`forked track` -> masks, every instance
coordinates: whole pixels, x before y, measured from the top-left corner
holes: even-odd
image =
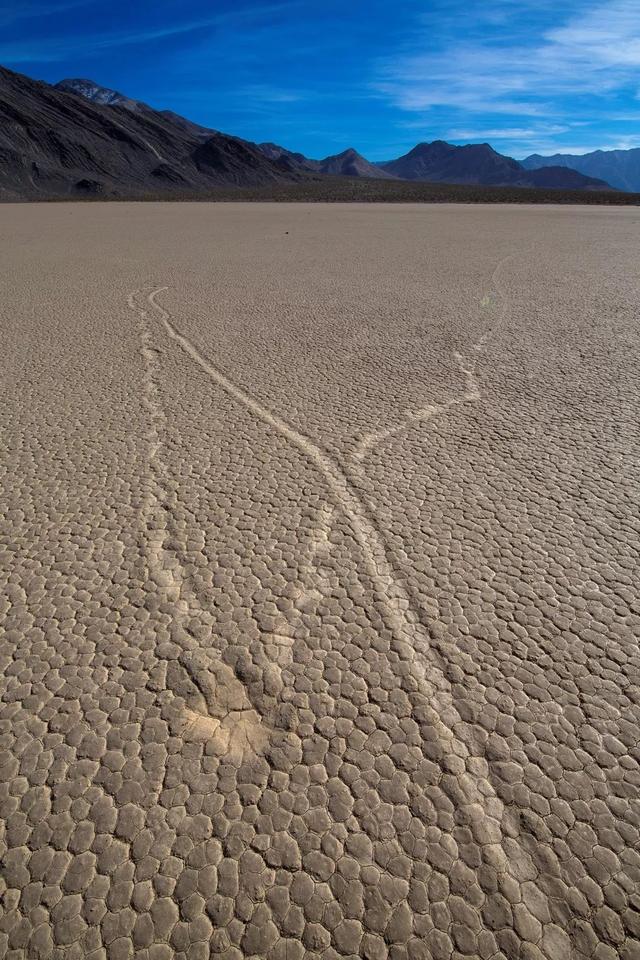
[[[369,518],[365,507],[342,470],[315,444],[261,404],[230,380],[209,361],[188,338],[177,329],[169,314],[156,300],[157,294],[168,288],[161,288],[149,294],[148,300],[159,313],[168,335],[220,386],[231,396],[250,410],[263,422],[271,426],[295,446],[319,469],[337,501],[350,522],[353,533],[363,553],[367,573],[376,589],[385,599],[385,611],[387,615],[387,624],[396,638],[404,644],[409,642],[413,645],[400,658],[413,660],[411,649],[419,649],[426,654],[428,647],[427,634],[419,638],[414,635],[415,626],[407,624],[405,613],[410,604],[408,595],[395,579],[379,533]],[[447,684],[441,674],[440,683],[434,684],[434,690]],[[409,625],[411,636],[406,633]]]
[[[343,471],[321,448],[255,399],[221,372],[176,325],[170,314],[157,300],[158,295],[169,288],[161,287],[148,294],[148,303],[156,310],[167,334],[204,373],[230,396],[291,443],[318,469],[349,522],[362,553],[367,574],[374,588],[381,612],[393,638],[392,647],[399,659],[408,663],[415,679],[420,680],[421,692],[430,705],[428,717],[447,755],[463,759],[466,770],[457,778],[465,801],[459,805],[468,823],[482,822],[484,841],[491,850],[491,859],[500,873],[514,876],[513,869],[503,848],[501,823],[505,809],[489,780],[485,762],[473,756],[467,744],[454,733],[454,727],[462,721],[452,697],[450,686],[439,666],[434,663],[427,630],[408,616],[411,606],[410,597],[394,576],[382,538],[368,514],[367,509]],[[467,369],[459,359],[460,366],[467,378],[467,399],[477,399],[479,392],[473,373],[475,362]],[[475,350],[483,348],[481,340]]]

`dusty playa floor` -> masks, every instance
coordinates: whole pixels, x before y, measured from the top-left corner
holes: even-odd
[[[289,960],[362,956],[368,960],[636,958],[640,956],[638,553],[638,211],[574,208],[90,204],[2,206],[3,422],[2,503],[4,545],[0,701],[3,916],[0,922],[0,957],[27,958]]]

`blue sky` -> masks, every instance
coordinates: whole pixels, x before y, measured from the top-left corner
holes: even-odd
[[[162,108],[169,108],[203,124],[254,140],[272,140],[315,157],[354,146],[372,160],[400,155],[419,141],[440,138],[457,143],[489,141],[499,151],[521,157],[533,152],[586,152],[590,149],[640,146],[640,0],[589,2],[538,0],[432,0],[322,0],[232,0],[0,0],[0,64],[50,82],[66,77],[86,77]]]

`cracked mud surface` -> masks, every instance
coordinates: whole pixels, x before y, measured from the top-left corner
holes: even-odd
[[[0,958],[258,960],[462,960],[619,960],[640,958],[640,692],[638,338],[638,212],[587,208],[70,204],[2,207],[3,387],[0,499],[4,580],[0,610]]]

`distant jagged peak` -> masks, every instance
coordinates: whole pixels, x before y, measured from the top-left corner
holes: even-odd
[[[104,105],[125,107],[132,110],[150,109],[143,102],[126,96],[118,91],[103,86],[89,79],[83,78],[66,78],[53,85],[56,89],[81,96],[92,102]]]
[[[351,176],[378,179],[387,179],[392,178],[392,174],[378,166],[371,163],[365,158],[353,147],[349,147],[340,153],[325,158],[319,162],[319,169],[322,173],[334,175]]]

